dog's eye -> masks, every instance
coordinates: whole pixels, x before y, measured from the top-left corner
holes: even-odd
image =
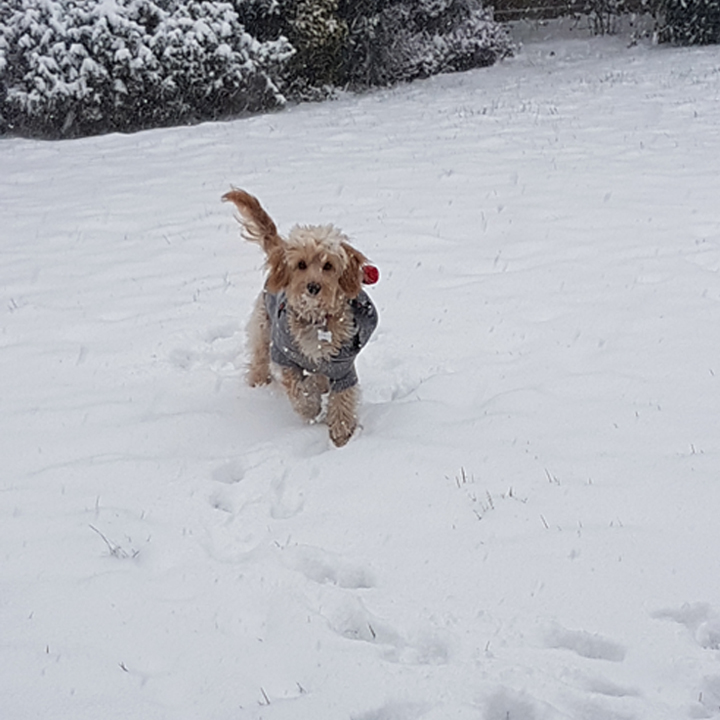
[[[333,268],[333,266],[331,262],[326,262],[323,266],[323,271],[331,271]]]
[[[300,260],[297,265],[298,269],[303,270],[307,269],[307,264],[304,260]]]

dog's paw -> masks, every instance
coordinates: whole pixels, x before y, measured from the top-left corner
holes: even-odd
[[[270,384],[272,380],[272,377],[270,373],[269,368],[265,369],[261,369],[251,368],[246,375],[246,379],[249,386],[254,387],[262,386]]]
[[[328,381],[325,376],[314,374],[305,374],[295,369],[283,368],[282,373],[282,382],[295,412],[307,421],[312,422],[316,421],[322,410],[322,397],[328,388]]]
[[[316,394],[309,394],[302,393],[292,398],[292,402],[295,412],[308,422],[313,423],[316,421],[322,410],[322,403],[320,395]]]
[[[349,441],[355,432],[358,426],[357,419],[353,416],[347,417],[337,417],[332,420],[328,419],[329,433],[330,438],[336,447],[342,447]]]
[[[336,425],[331,425],[329,428],[329,432],[330,438],[336,447],[342,447],[348,442],[353,435],[357,427],[357,423],[352,423],[352,425],[348,425],[347,423],[339,423]]]

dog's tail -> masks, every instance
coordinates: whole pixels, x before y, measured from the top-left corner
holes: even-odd
[[[255,197],[240,189],[234,189],[222,196],[222,201],[229,201],[234,203],[240,213],[246,239],[259,243],[268,256],[284,243],[278,234],[275,224]]]

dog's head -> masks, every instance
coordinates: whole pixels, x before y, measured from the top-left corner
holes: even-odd
[[[363,266],[366,262],[365,256],[349,244],[347,237],[332,225],[318,226],[294,226],[286,241],[277,232],[276,226],[255,197],[242,190],[236,189],[223,195],[223,200],[233,202],[239,210],[246,237],[250,240],[259,243],[266,253],[269,272],[266,287],[272,294],[285,290],[289,306],[302,318],[315,322],[323,322],[328,316],[338,312],[346,300],[355,298],[359,294],[363,280]]]
[[[365,256],[350,245],[346,236],[331,225],[321,226],[296,226],[291,229],[288,239],[268,254],[269,275],[266,286],[270,292],[285,291],[289,306],[300,316],[309,320],[321,322],[328,315],[336,314],[346,300],[354,298],[359,294],[363,278],[362,267],[366,260]]]

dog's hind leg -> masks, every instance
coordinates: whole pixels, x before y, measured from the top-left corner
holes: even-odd
[[[270,322],[264,302],[264,297],[262,292],[257,299],[247,327],[247,333],[250,355],[250,360],[247,370],[246,380],[250,386],[268,385],[272,380],[270,369],[270,345],[271,337]]]

